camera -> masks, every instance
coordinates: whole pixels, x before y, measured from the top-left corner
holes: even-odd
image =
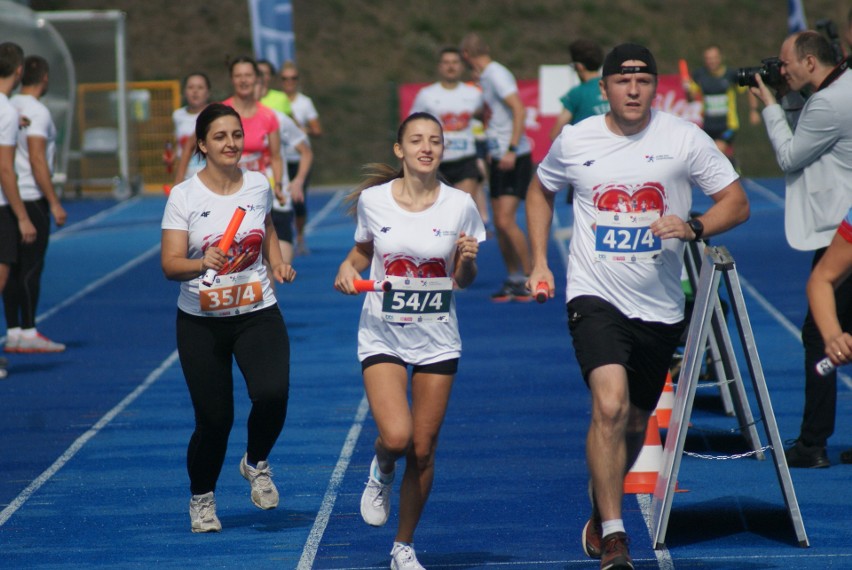
[[[769,87],[777,89],[786,83],[781,71],[782,64],[780,59],[776,57],[769,57],[761,61],[761,67],[755,67],[739,68],[737,71],[737,85],[742,86],[757,87],[754,75],[759,74],[764,83]]]

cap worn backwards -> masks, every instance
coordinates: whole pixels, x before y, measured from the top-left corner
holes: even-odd
[[[607,55],[604,61],[602,69],[602,76],[607,76],[616,74],[637,73],[646,73],[657,75],[657,69],[654,57],[648,48],[637,44],[629,43],[624,43],[613,48]],[[638,61],[644,63],[644,66],[624,66],[623,63],[627,61]]]

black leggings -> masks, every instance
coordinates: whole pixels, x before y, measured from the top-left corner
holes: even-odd
[[[188,445],[187,464],[192,495],[214,492],[225,458],[228,440],[234,418],[232,361],[234,357],[244,377],[252,405],[247,424],[248,429],[247,452],[250,464],[266,460],[283,428],[287,411],[289,387],[289,337],[278,305],[261,310],[231,317],[199,317],[177,310],[177,343],[181,364],[194,408],[195,428]]]
[[[17,261],[10,266],[10,273],[6,286],[3,291],[3,302],[5,311],[7,328],[21,327],[25,329],[34,328],[37,308],[40,292],[40,283],[50,234],[50,214],[47,200],[43,198],[38,200],[24,202],[29,217],[36,229],[36,241],[27,245],[19,241]]]

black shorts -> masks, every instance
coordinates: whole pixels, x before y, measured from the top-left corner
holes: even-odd
[[[12,211],[9,205],[0,206],[0,263],[10,265],[16,262],[18,258],[18,248],[20,237],[17,218]]]
[[[296,217],[305,217],[307,214],[306,204],[307,200],[307,194],[309,186],[311,180],[312,168],[311,168],[306,175],[303,186],[303,192],[305,199],[301,202],[293,202],[293,210]],[[288,176],[290,181],[297,175],[300,162],[287,162]]]
[[[527,189],[531,180],[532,172],[532,159],[530,153],[517,157],[514,170],[505,171],[498,168],[499,161],[492,159],[489,166],[489,181],[491,198],[495,199],[505,195],[514,196],[521,200],[525,199]]]
[[[477,161],[476,157],[469,157],[454,161],[442,162],[439,169],[440,173],[452,187],[459,182],[468,179],[481,180],[481,174],[477,165]]]
[[[282,211],[273,209],[271,214],[273,223],[279,240],[293,244],[293,211]]]
[[[648,411],[654,411],[664,386],[674,352],[679,344],[685,322],[670,324],[629,318],[610,303],[598,297],[586,295],[577,297],[567,303],[569,329],[571,333],[576,356],[586,383],[592,370],[607,364],[621,364],[627,371],[630,402],[639,408]]]
[[[421,365],[412,365],[413,374],[422,373],[444,375],[453,375],[457,373],[458,368],[459,358],[450,359],[429,364]],[[383,363],[397,364],[407,369],[408,364],[398,357],[387,354],[378,354],[367,357],[361,362],[362,372],[372,365]]]

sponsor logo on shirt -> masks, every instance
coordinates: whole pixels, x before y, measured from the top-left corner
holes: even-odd
[[[385,226],[380,229],[381,234],[382,233],[388,233],[391,229],[391,227]]]

